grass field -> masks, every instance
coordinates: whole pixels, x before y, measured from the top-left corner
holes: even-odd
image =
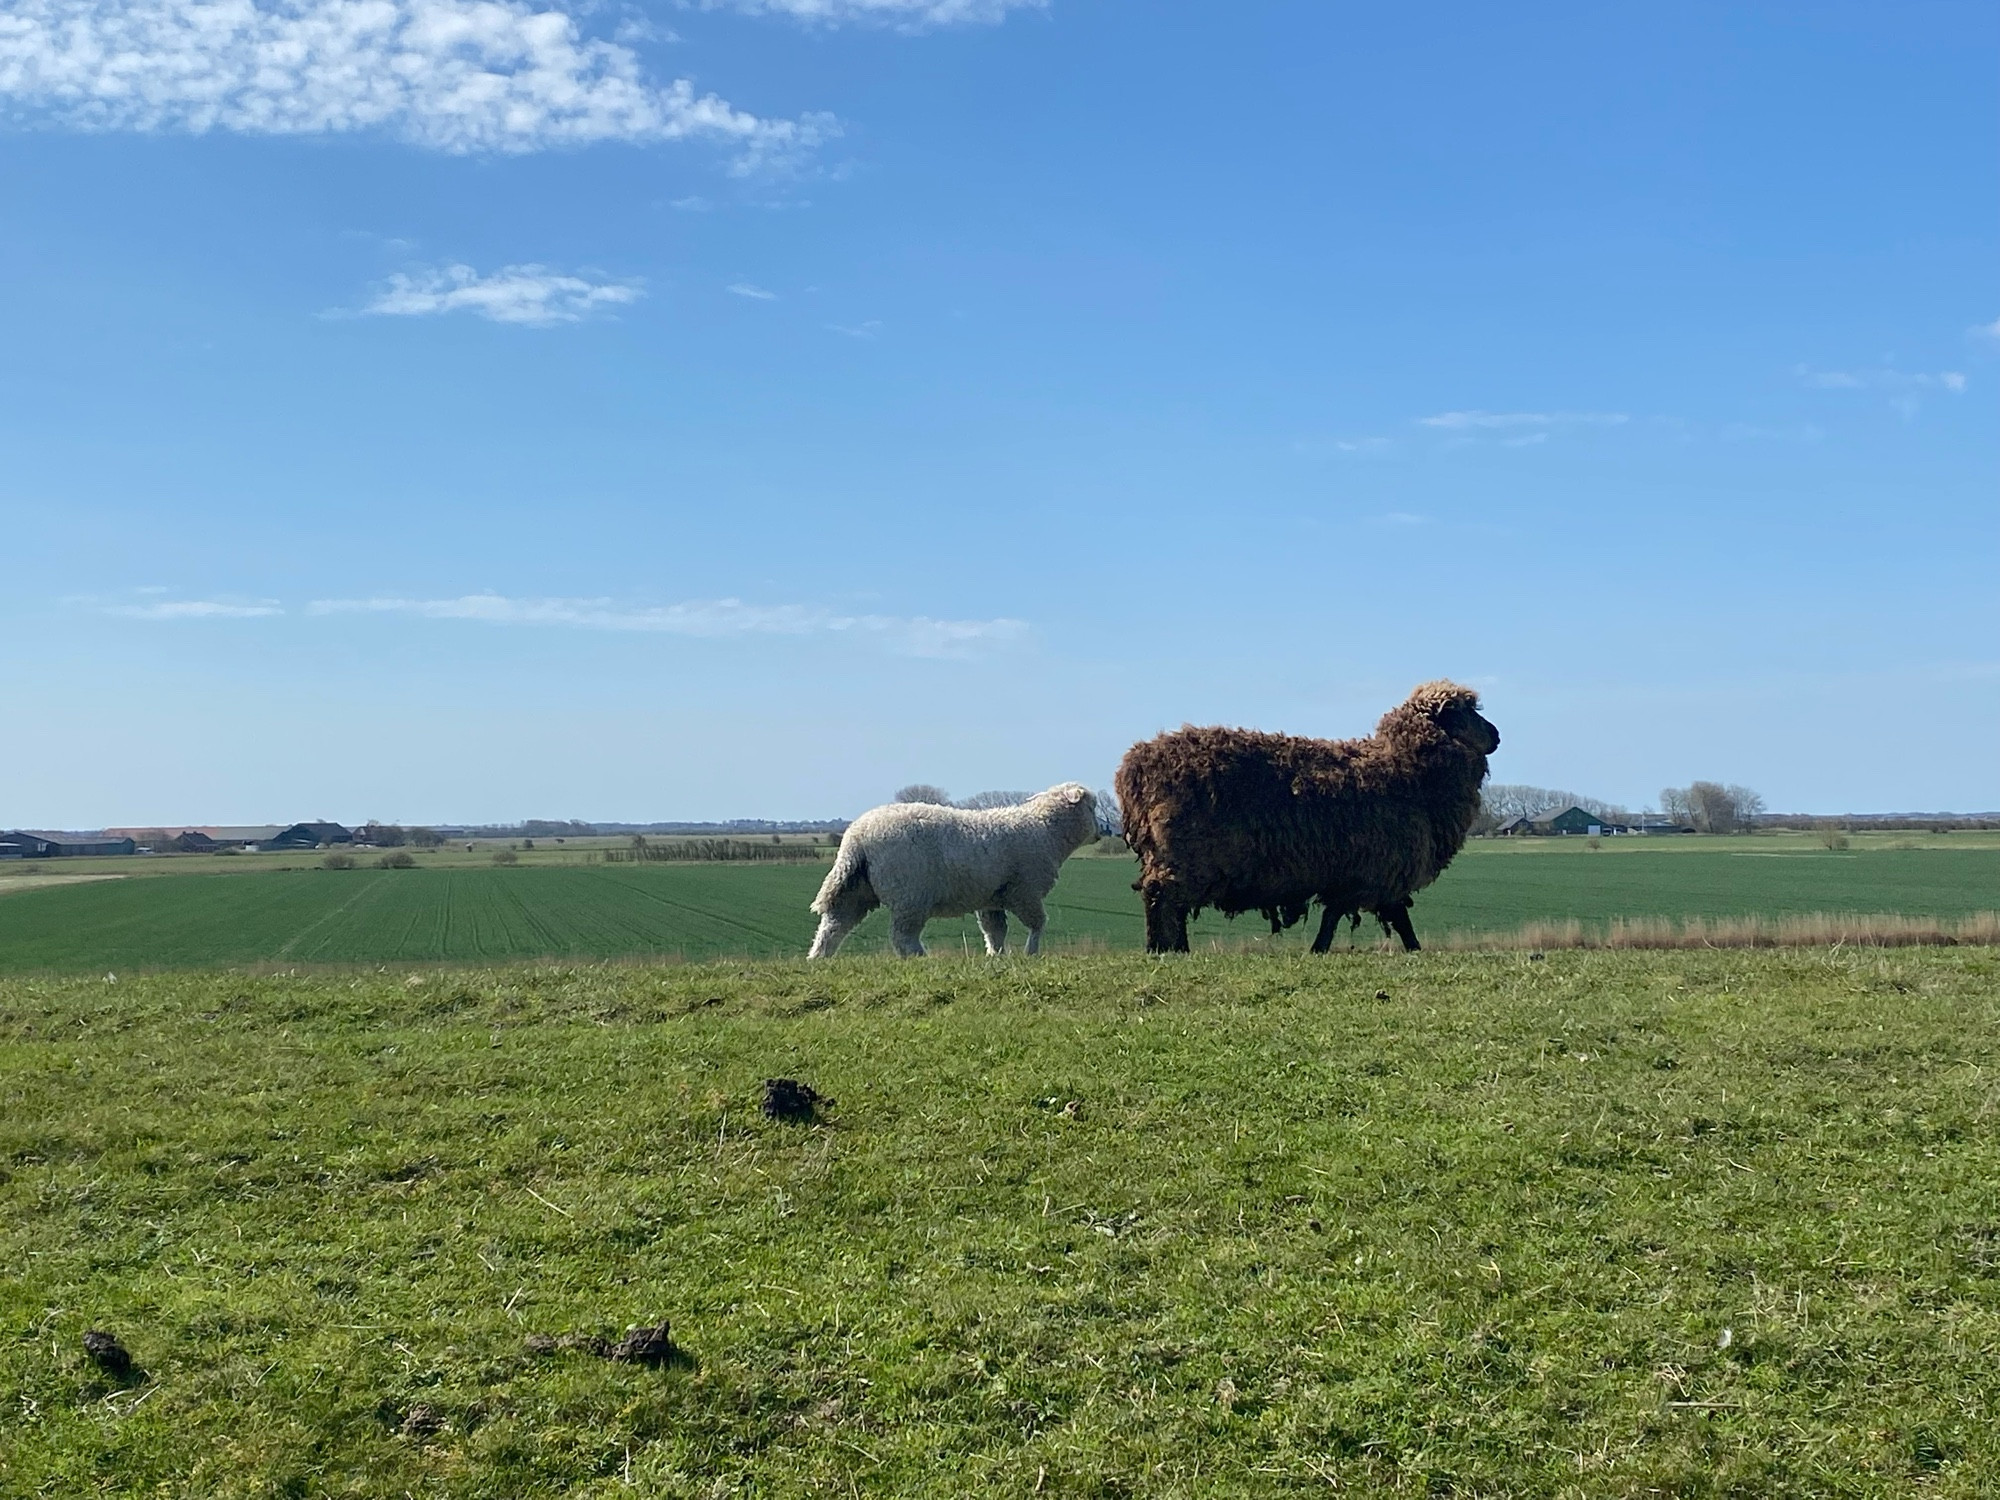
[[[512,869],[460,862],[402,871],[275,868],[228,880],[170,873],[175,868],[244,868],[251,859],[192,861],[153,877],[39,885],[0,897],[0,972],[129,970],[217,964],[302,964],[654,957],[795,956],[804,950],[814,923],[805,909],[824,872],[819,866],[603,865],[554,854]],[[1580,841],[1474,842],[1416,906],[1417,927],[1427,937],[1509,931],[1526,922],[1571,918],[1780,916],[1814,912],[1895,912],[1950,918],[2000,909],[2000,840],[1955,836],[1930,842],[1878,840],[1852,851],[1830,852],[1801,837],[1613,841],[1594,852]],[[1144,931],[1128,858],[1072,859],[1051,898],[1051,943],[1115,949],[1140,947]],[[1195,926],[1195,941],[1296,949],[1310,938],[1311,924],[1271,941],[1253,916],[1230,924],[1211,914]],[[978,951],[981,939],[969,921],[933,923],[926,938],[935,951]],[[856,952],[878,951],[886,945],[886,919],[878,914],[849,943]],[[75,861],[90,874],[116,873],[116,861]],[[24,876],[0,876],[0,893]]]
[[[2000,954],[1968,951],[1351,955],[1334,963],[1262,955],[784,964],[0,980],[0,1494],[207,1496],[1024,1495],[1983,1496],[2000,1470],[2000,1131]],[[684,1356],[664,1369],[615,1363],[530,1336],[609,1335],[665,1315]],[[825,1124],[784,1126],[757,1115],[760,1079],[800,1076],[837,1100]],[[89,1365],[79,1341],[94,1326],[120,1334],[147,1376],[122,1384]]]

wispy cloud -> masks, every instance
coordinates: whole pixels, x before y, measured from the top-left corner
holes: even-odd
[[[422,147],[451,152],[525,152],[604,141],[644,143],[702,139],[734,151],[734,170],[746,174],[810,151],[839,129],[830,116],[764,120],[682,80],[654,82],[631,47],[584,36],[569,11],[513,0],[10,0],[0,13],[0,101],[47,122],[84,130],[287,135],[379,131]]]
[[[470,266],[458,264],[394,275],[360,311],[363,315],[424,316],[466,312],[498,322],[539,326],[578,321],[593,313],[637,301],[644,293],[635,282],[591,279],[557,272],[537,264],[509,265],[483,277]]]
[[[923,656],[963,656],[1021,639],[1029,627],[1017,619],[955,620],[928,617],[846,613],[815,605],[753,605],[734,598],[685,602],[665,606],[635,607],[600,598],[514,598],[490,593],[441,599],[380,598],[315,600],[307,608],[314,615],[357,613],[392,614],[503,625],[560,627],[618,632],[654,633],[713,639],[762,636],[795,637],[838,635],[875,639],[904,654]]]
[[[1975,336],[2000,342],[2000,318],[1996,318],[1992,323],[1976,325],[1969,331]]]
[[[769,301],[778,300],[778,294],[747,282],[739,282],[728,285],[727,290],[733,294],[750,300]]]
[[[217,600],[158,600],[139,604],[118,604],[103,606],[104,612],[117,617],[145,620],[242,619],[280,615],[285,611],[276,601],[237,602]]]
[[[1810,423],[1787,426],[1774,426],[1734,422],[1722,426],[1719,435],[1725,441],[1767,441],[1813,443],[1821,441],[1825,435],[1822,429]]]
[[[861,339],[873,339],[878,336],[882,325],[880,320],[871,319],[855,325],[846,325],[831,323],[824,325],[827,330],[850,338]]]
[[[1561,412],[1492,412],[1481,410],[1447,411],[1417,419],[1419,426],[1450,431],[1529,429],[1550,429],[1581,426],[1618,426],[1629,422],[1629,416],[1621,413]]]
[[[1048,0],[701,0],[704,9],[727,9],[754,15],[779,15],[819,24],[871,23],[909,29],[958,24],[998,23],[1013,9],[1044,9]]]
[[[1818,389],[1881,390],[1893,393],[1906,393],[1939,390],[1954,394],[1962,393],[1966,387],[1966,377],[1962,372],[1946,371],[1931,373],[1909,372],[1888,368],[1858,371],[1820,370],[1801,364],[1794,367],[1794,373],[1806,386]]]

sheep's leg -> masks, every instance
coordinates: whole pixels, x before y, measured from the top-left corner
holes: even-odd
[[[1007,932],[1007,912],[1000,908],[979,910],[977,919],[984,938],[988,955],[998,955],[1005,952]]]
[[[893,916],[891,930],[891,945],[897,955],[903,957],[914,957],[927,956],[921,940],[922,932],[928,913],[898,913]]]
[[[1041,898],[1023,893],[1009,895],[1008,908],[1029,929],[1024,951],[1029,955],[1039,954],[1041,937],[1046,923],[1046,914]]]
[[[1149,953],[1189,952],[1187,909],[1163,891],[1147,890],[1144,894],[1147,928],[1146,948]]]
[[[1379,914],[1401,940],[1406,952],[1418,951],[1420,946],[1411,921],[1408,902],[1402,902],[1386,908]]]
[[[1311,952],[1315,954],[1325,954],[1330,950],[1336,935],[1340,922],[1345,914],[1334,906],[1326,905],[1323,909],[1319,927],[1311,946]]]

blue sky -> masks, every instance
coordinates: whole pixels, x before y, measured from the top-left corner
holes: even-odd
[[[1406,7],[914,0],[544,6],[546,0],[4,1],[0,18],[0,626],[0,826],[373,818],[849,816],[917,778],[966,792],[1108,779],[1128,743],[1187,720],[1358,734],[1417,681],[1444,674],[1477,684],[1504,736],[1495,779],[1559,785],[1637,806],[1696,776],[1751,784],[1782,810],[2000,807],[2000,116],[1993,79],[2000,13],[1983,4]]]

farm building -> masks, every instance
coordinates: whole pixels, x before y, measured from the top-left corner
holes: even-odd
[[[1496,836],[1542,836],[1615,834],[1629,831],[1625,825],[1611,821],[1603,815],[1589,812],[1580,806],[1571,806],[1530,816],[1520,815],[1509,818],[1494,830]]]
[[[44,858],[95,855],[129,855],[135,853],[136,845],[132,838],[95,834],[80,834],[49,832],[14,831],[0,835],[0,858]]]
[[[355,837],[351,831],[336,823],[319,821],[297,823],[283,830],[263,843],[261,847],[270,850],[312,849],[327,845],[352,843]]]

